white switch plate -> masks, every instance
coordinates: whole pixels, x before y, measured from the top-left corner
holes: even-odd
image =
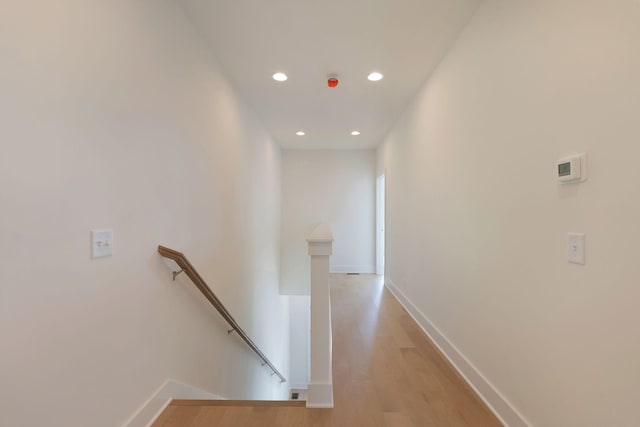
[[[567,258],[570,263],[582,264],[583,266],[585,263],[585,237],[584,233],[569,233],[567,237]]]
[[[113,230],[109,229],[101,229],[99,230],[92,230],[91,233],[92,240],[91,255],[92,258],[99,258],[112,256],[113,252],[114,241],[113,236]]]

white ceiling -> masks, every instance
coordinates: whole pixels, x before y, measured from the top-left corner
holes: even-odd
[[[254,109],[274,139],[284,148],[371,148],[378,145],[423,84],[473,13],[481,0],[180,0],[188,14],[243,97]],[[341,81],[337,89],[328,89],[326,81],[329,73],[337,73]],[[382,72],[386,77],[380,82],[372,83],[366,77],[373,70]],[[286,72],[290,80],[278,84],[270,76],[278,71]],[[301,129],[308,134],[302,138],[294,134]],[[359,130],[362,135],[355,137],[350,135],[351,130]]]

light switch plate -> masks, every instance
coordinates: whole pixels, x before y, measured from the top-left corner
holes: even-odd
[[[92,240],[91,253],[91,258],[99,258],[112,256],[113,252],[114,241],[113,236],[113,230],[109,229],[102,229],[98,230],[92,230],[91,233]]]
[[[585,265],[585,237],[584,233],[569,233],[567,237],[567,260],[571,263]]]

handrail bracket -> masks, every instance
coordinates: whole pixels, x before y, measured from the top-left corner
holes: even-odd
[[[177,276],[182,273],[186,271],[185,268],[183,268],[179,271],[173,271],[172,273],[173,277],[173,281],[175,281]]]

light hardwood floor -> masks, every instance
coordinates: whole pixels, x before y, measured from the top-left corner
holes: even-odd
[[[251,402],[204,402],[200,405],[181,401],[172,403],[155,423],[153,427],[256,427],[260,426],[305,427],[352,427],[497,426],[502,425],[444,358],[403,308],[375,275],[332,275],[331,296],[333,336],[334,409],[307,409],[298,402],[282,402],[278,406]]]

